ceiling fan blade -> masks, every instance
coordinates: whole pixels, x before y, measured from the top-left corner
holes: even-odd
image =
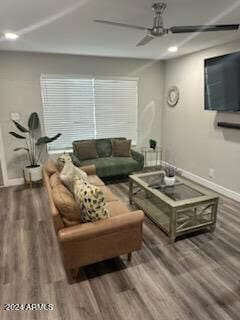
[[[151,34],[147,34],[137,45],[138,46],[143,46],[147,44],[151,41],[155,39],[156,38],[152,35]]]
[[[120,27],[131,28],[141,30],[148,30],[148,28],[140,26],[126,24],[114,22],[102,20],[94,20],[94,22],[105,24],[112,25]]]
[[[172,33],[185,33],[200,32],[219,31],[223,31],[238,30],[239,28],[239,24],[230,24],[228,25],[206,25],[188,26],[175,26],[169,29]]]

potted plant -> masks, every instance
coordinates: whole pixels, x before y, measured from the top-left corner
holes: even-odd
[[[13,120],[14,124],[21,134],[12,131],[8,133],[12,135],[12,136],[25,142],[25,146],[22,146],[14,149],[14,151],[18,151],[22,150],[26,152],[28,156],[29,161],[29,165],[24,168],[24,175],[25,181],[29,182],[31,180],[33,183],[42,179],[42,167],[39,161],[40,157],[45,145],[58,139],[62,135],[59,133],[51,138],[47,137],[48,136],[40,137],[40,122],[38,114],[35,112],[30,115],[28,122],[28,128],[26,128],[19,123]]]
[[[177,168],[173,166],[165,166],[164,169],[165,174],[164,179],[165,184],[168,186],[173,186],[176,182],[176,178]]]
[[[150,148],[154,150],[155,151],[157,145],[157,141],[152,139],[151,140],[150,138],[149,143]]]

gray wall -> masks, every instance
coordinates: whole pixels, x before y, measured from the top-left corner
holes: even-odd
[[[102,76],[126,76],[139,77],[139,99],[138,122],[138,146],[142,146],[148,144],[149,138],[153,138],[160,142],[161,138],[160,134],[161,130],[160,126],[162,114],[163,78],[163,64],[160,62],[153,62],[149,60],[106,58],[66,55],[20,53],[8,52],[0,52],[0,126],[2,127],[8,177],[10,179],[22,177],[22,169],[26,162],[26,156],[12,151],[19,143],[7,133],[14,128],[10,118],[11,112],[16,112],[20,114],[21,123],[25,123],[30,113],[36,110],[42,118],[42,110],[40,88],[40,73],[46,73],[73,74],[80,74]]]
[[[240,123],[240,114],[236,113],[219,113],[212,111],[204,111],[204,59],[215,56],[236,51],[240,51],[240,41],[228,44],[203,51],[180,58],[168,61],[165,66],[165,100],[168,88],[173,85],[177,85],[180,90],[180,100],[178,105],[174,108],[169,108],[165,102],[163,116],[163,143],[166,155],[166,160],[185,170],[216,183],[229,189],[240,193],[239,165],[240,161],[240,131],[228,129],[219,128],[215,125],[219,121],[230,121]],[[208,176],[209,168],[215,169],[215,175],[213,179]]]

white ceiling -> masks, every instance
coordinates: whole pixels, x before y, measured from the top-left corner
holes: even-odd
[[[156,39],[144,47],[136,47],[136,45],[145,35],[144,31],[135,30],[101,25],[93,22],[94,19],[102,19],[151,27],[153,23],[153,16],[151,10],[152,0],[43,0],[39,1],[27,0],[1,0],[0,5],[0,50],[7,50],[41,52],[64,53],[101,56],[147,58],[158,59],[169,58],[174,55],[167,53],[167,48],[174,45],[179,46],[180,50],[176,55],[181,55],[199,50],[240,38],[240,31],[210,32],[197,35],[188,34],[182,35],[176,35],[170,34],[164,37]],[[188,25],[212,23],[240,23],[240,1],[232,0],[165,0],[168,6],[164,15],[164,20],[167,27],[175,25]],[[18,32],[21,36],[17,41],[11,42],[5,40],[1,35],[7,31]]]

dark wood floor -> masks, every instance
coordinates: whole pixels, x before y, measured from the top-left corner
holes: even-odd
[[[83,320],[87,319],[116,320],[120,319],[127,320],[148,320],[152,319],[167,320],[240,320],[240,204],[227,199],[221,199],[217,227],[215,232],[202,234],[181,240],[172,245],[161,231],[146,218],[143,231],[144,241],[142,250],[134,254],[129,266],[126,257],[118,258],[90,266],[80,270],[77,281],[73,284],[68,284],[62,264],[56,239],[48,212],[48,203],[43,188],[25,189],[21,187],[13,187],[0,190],[0,320],[33,320],[37,319],[50,320]],[[50,303],[54,305],[54,311],[18,311],[12,312],[3,310],[4,303]],[[118,184],[111,184],[110,188],[127,203],[127,184],[122,182]]]

